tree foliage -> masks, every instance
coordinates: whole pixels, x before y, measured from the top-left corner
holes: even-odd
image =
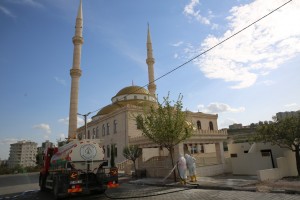
[[[162,147],[165,147],[170,153],[173,168],[174,164],[173,156],[174,146],[187,139],[192,135],[193,127],[192,123],[187,121],[187,112],[182,111],[182,95],[179,96],[176,102],[175,101],[173,106],[172,103],[169,99],[169,95],[165,97],[163,103],[158,103],[157,107],[152,106],[144,111],[144,113],[137,116],[136,120],[138,128],[141,129],[143,135],[145,136],[155,143]],[[176,179],[174,173],[174,179]]]
[[[1,164],[0,167],[0,175],[7,174],[25,173],[30,172],[36,172],[40,171],[40,167],[37,166],[33,167],[23,167],[20,165],[16,165],[16,166],[12,168],[8,168],[8,164],[6,162],[5,164]]]
[[[131,160],[133,162],[134,166],[135,173],[136,175],[136,159],[141,156],[142,152],[142,148],[141,150],[137,145],[128,145],[130,146],[125,146],[123,150],[123,156],[127,159]]]
[[[275,117],[273,118],[274,122],[266,124],[268,123],[261,124],[257,127],[256,132],[257,132],[254,137],[254,141],[270,142],[274,145],[277,145],[283,148],[287,148],[295,152],[296,163],[297,165],[298,175],[300,175],[300,157],[299,153],[300,147],[300,114],[296,116],[287,117],[280,120],[276,119]]]

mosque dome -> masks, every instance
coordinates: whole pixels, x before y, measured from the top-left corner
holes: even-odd
[[[101,109],[97,114],[97,116],[104,115],[108,114],[120,108],[124,107],[128,105],[138,106],[140,107],[154,105],[156,104],[156,98],[151,95],[150,94],[148,90],[142,87],[138,86],[127,86],[129,87],[125,87],[118,92],[111,100],[112,100],[112,104],[106,106]]]
[[[142,94],[149,95],[149,91],[146,89],[142,87],[138,86],[129,86],[127,87],[126,87],[120,90],[116,95],[117,96],[125,95],[134,94]]]
[[[116,105],[118,104],[111,104],[109,105],[108,105],[102,108],[97,114],[98,115],[105,115],[114,111],[121,107],[121,106]]]

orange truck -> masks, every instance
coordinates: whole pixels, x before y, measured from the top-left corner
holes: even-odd
[[[40,190],[43,191],[48,190],[52,191],[56,199],[74,194],[89,194],[92,192],[97,192],[102,193],[106,191],[106,189],[118,186],[118,172],[117,168],[108,168],[108,161],[104,159],[104,153],[103,149],[99,144],[92,140],[74,140],[61,147],[48,148],[45,150],[43,158],[44,162],[43,168],[40,172],[39,181]]]

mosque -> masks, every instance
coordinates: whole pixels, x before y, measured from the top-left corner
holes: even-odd
[[[73,65],[70,71],[71,79],[70,111],[69,118],[69,138],[90,139],[96,140],[104,147],[106,159],[110,159],[111,148],[115,148],[115,161],[120,169],[126,161],[122,154],[124,147],[132,144],[137,145],[143,149],[143,155],[138,162],[139,167],[147,168],[147,173],[152,176],[162,176],[168,171],[170,166],[165,161],[169,159],[168,152],[155,144],[143,136],[141,130],[136,126],[135,116],[143,112],[143,107],[157,104],[156,91],[156,87],[154,75],[154,67],[155,61],[153,52],[149,26],[148,25],[146,48],[147,53],[146,62],[148,66],[148,89],[138,86],[133,85],[122,88],[111,99],[111,104],[103,107],[96,115],[92,116],[92,120],[84,126],[77,128],[78,95],[79,89],[79,79],[81,75],[80,63],[81,57],[81,47],[83,43],[82,30],[83,25],[82,10],[82,2],[80,1],[76,22],[75,31],[75,35],[73,38],[74,50]],[[187,152],[199,157],[199,164],[205,166],[209,160],[200,155],[211,155],[210,163],[217,166],[209,169],[218,173],[224,169],[224,158],[223,143],[227,138],[227,132],[223,130],[218,130],[217,118],[218,114],[207,114],[200,112],[188,112],[189,117],[195,126],[195,130],[192,137],[181,143],[175,149],[175,155]]]

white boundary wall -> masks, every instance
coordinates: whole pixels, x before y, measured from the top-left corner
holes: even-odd
[[[196,169],[196,173],[198,177],[202,177],[211,176],[222,174],[224,173],[224,166],[223,164],[220,164],[216,165],[205,166],[197,167]]]
[[[278,168],[268,169],[262,170],[258,170],[257,173],[258,178],[260,181],[271,180],[277,180],[287,176],[297,176],[297,170],[296,166],[295,153],[291,151],[285,151],[284,153],[284,157],[277,158],[277,160]]]
[[[232,169],[232,173],[238,175],[255,175],[257,174],[257,170],[267,169],[272,168],[272,163],[271,158],[270,156],[266,157],[263,157],[260,152],[256,152],[258,153],[251,153],[242,155],[238,155],[238,157],[232,157],[231,159]]]

